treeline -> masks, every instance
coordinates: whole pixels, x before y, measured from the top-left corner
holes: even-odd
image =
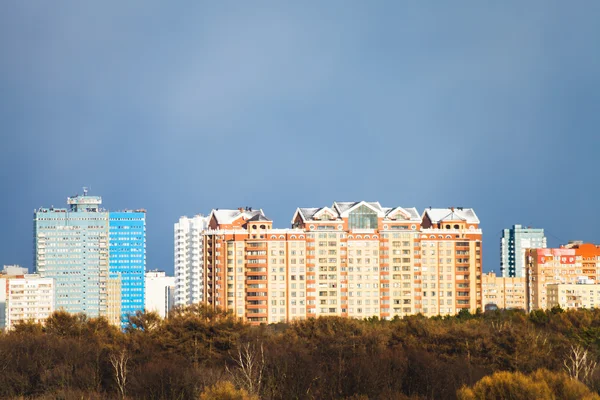
[[[507,394],[494,395],[494,385],[502,379],[513,380],[518,390],[524,390],[519,382],[532,382],[534,393],[553,393],[560,389],[575,393],[596,393],[600,388],[600,372],[595,363],[600,353],[600,310],[534,312],[528,315],[518,311],[500,311],[435,318],[414,316],[386,321],[376,319],[360,320],[332,317],[255,327],[242,323],[229,314],[199,306],[175,309],[165,321],[153,313],[139,313],[131,318],[124,333],[102,320],[56,312],[42,325],[27,322],[0,336],[0,398],[71,399],[190,399],[233,398],[245,399],[421,399],[501,398]],[[547,377],[547,387],[539,387],[540,377]]]

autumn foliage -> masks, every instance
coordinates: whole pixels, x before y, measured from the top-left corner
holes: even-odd
[[[330,317],[266,326],[249,326],[227,313],[198,305],[175,309],[164,321],[154,313],[139,313],[130,317],[130,324],[123,332],[103,320],[57,312],[42,325],[25,323],[0,336],[0,398],[17,399],[217,399],[407,399],[580,398],[597,399],[600,377],[596,364],[600,350],[600,310],[534,312],[530,315],[517,311],[499,311],[476,314],[463,313],[454,317],[429,318],[414,316],[390,321],[364,320]]]

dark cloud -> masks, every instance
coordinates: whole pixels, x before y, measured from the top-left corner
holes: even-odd
[[[172,224],[182,215],[208,212],[215,207],[260,206],[281,227],[287,226],[296,207],[329,205],[334,201],[367,199],[391,206],[471,206],[478,212],[484,230],[485,270],[498,269],[498,238],[501,229],[517,223],[547,228],[551,246],[572,238],[598,242],[596,214],[566,218],[576,210],[593,210],[598,191],[596,187],[600,92],[600,55],[595,51],[600,7],[596,2],[565,3],[547,2],[426,6],[387,2],[375,4],[339,2],[225,4],[141,2],[61,3],[57,4],[5,3],[0,8],[0,164],[2,175],[0,263],[18,263],[32,267],[32,211],[37,206],[63,205],[67,197],[87,185],[112,209],[145,207],[148,211],[148,267],[172,270]]]

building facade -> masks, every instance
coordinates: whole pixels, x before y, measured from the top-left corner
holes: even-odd
[[[120,318],[122,326],[126,324],[128,315],[133,315],[136,311],[144,309],[146,256],[146,210],[109,212],[109,271],[110,279],[120,281]]]
[[[492,309],[518,309],[527,310],[526,295],[527,286],[525,277],[504,277],[498,276],[493,272],[483,274],[482,283],[483,305],[483,310]]]
[[[69,208],[39,208],[34,215],[35,261],[35,270],[41,277],[54,279],[55,289],[55,309],[62,309],[70,313],[84,313],[91,317],[105,316],[107,312],[107,282],[109,270],[109,213],[100,208],[101,197],[84,195],[69,197],[67,201]]]
[[[203,298],[207,304],[232,310],[234,314],[252,323],[268,323],[330,315],[364,318],[374,316],[387,319],[394,317],[422,313],[429,316],[454,314],[463,309],[474,311],[482,306],[481,281],[481,232],[478,219],[472,209],[427,209],[421,217],[414,208],[382,207],[378,202],[335,202],[332,207],[298,208],[293,216],[291,229],[272,229],[272,222],[262,211],[242,208],[235,210],[213,210],[209,217],[208,228],[202,236],[204,257]]]
[[[175,285],[175,305],[184,305],[200,303],[203,299],[203,282],[204,266],[203,259],[204,253],[203,246],[204,246],[202,233],[208,226],[209,218],[201,215],[197,215],[191,218],[185,217],[181,217],[178,222],[174,224],[174,263]]]
[[[501,275],[504,277],[526,277],[526,271],[525,249],[532,248],[546,248],[547,244],[543,229],[539,229],[528,227],[524,227],[520,225],[515,225],[510,229],[504,229],[502,233],[501,242]]]
[[[558,306],[565,310],[569,309],[596,308],[600,307],[600,286],[593,281],[583,279],[574,284],[547,284],[547,307],[552,308]]]
[[[29,321],[43,323],[45,319],[49,317],[54,310],[54,280],[51,278],[42,278],[36,274],[27,274],[14,276],[1,275],[0,280],[0,329],[11,329],[16,323]]]
[[[62,309],[70,313],[84,313],[90,317],[107,317],[111,322],[125,324],[127,314],[144,309],[145,239],[145,210],[110,212],[101,208],[102,200],[100,196],[89,196],[85,189],[83,194],[67,198],[68,208],[40,208],[34,212],[34,236],[35,270],[40,276],[54,279],[55,289],[55,309]]]
[[[146,282],[146,292],[145,311],[156,312],[163,318],[167,318],[169,310],[174,306],[175,277],[166,275],[165,271],[152,270],[154,271],[148,271],[145,276]]]
[[[575,284],[583,280],[590,282],[598,282],[600,271],[600,246],[592,244],[579,242],[573,242],[560,248],[548,249],[526,249],[528,291],[527,295],[528,310],[545,309],[549,308],[547,286],[554,284]]]

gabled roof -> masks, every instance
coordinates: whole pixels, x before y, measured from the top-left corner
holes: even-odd
[[[241,210],[237,209],[232,210],[230,209],[214,209],[211,213],[211,218],[214,216],[218,224],[230,224],[241,217],[243,217],[246,221],[254,217],[261,215],[266,218],[262,209],[258,210],[252,210],[252,211],[244,209]],[[267,221],[271,220],[266,219]]]
[[[394,208],[383,208],[387,219],[391,219],[395,214],[400,214],[405,220],[414,221],[421,221],[420,216],[416,208],[409,208],[398,207]]]
[[[298,208],[296,211],[292,220],[292,224],[296,218],[296,215],[300,215],[303,221],[311,220],[314,214],[323,208]]]
[[[384,217],[383,210],[379,202],[371,202],[361,201],[359,202],[334,202],[332,208],[336,210],[339,213],[340,217],[347,217],[349,213],[354,209],[359,207],[360,205],[364,205],[370,208],[378,214],[379,216]]]
[[[424,211],[423,216],[427,215],[432,223],[436,223],[446,221],[464,221],[470,223],[479,224],[480,222],[473,209],[471,208],[429,208]]]

